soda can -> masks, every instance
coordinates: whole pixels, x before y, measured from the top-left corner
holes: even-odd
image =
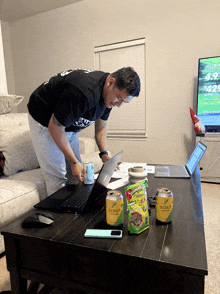
[[[84,163],[83,167],[84,177],[84,183],[87,184],[93,184],[94,182],[94,165],[91,161],[91,163]]]
[[[171,190],[166,188],[159,188],[158,190],[157,188],[156,199],[156,219],[160,222],[165,223],[169,223],[172,221],[173,211],[173,194]]]
[[[120,191],[115,190],[113,191],[108,191],[106,199],[106,221],[108,225],[115,226],[119,226],[123,224],[124,218],[123,200],[123,196]]]

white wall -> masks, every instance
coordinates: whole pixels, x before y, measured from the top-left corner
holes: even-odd
[[[10,25],[7,23],[3,21],[1,21],[2,36],[3,42],[4,56],[5,64],[5,68],[7,83],[8,93],[11,94],[16,94],[15,87],[14,69],[12,68],[14,67],[12,54],[11,45],[10,29]],[[13,111],[14,112],[16,111],[16,107]]]
[[[0,93],[6,93],[6,94],[8,93],[6,77],[5,64],[4,54],[2,38],[2,34],[1,21],[0,22]]]
[[[163,0],[128,0],[124,1],[112,0],[85,0],[81,2],[19,21],[10,25],[10,33],[16,94],[22,95],[26,98],[18,107],[19,112],[27,111],[26,105],[31,93],[38,85],[58,72],[71,68],[94,68],[94,47],[107,44],[146,37],[146,81],[141,81],[146,84],[146,107],[147,137],[146,141],[108,140],[108,147],[114,154],[122,149],[124,150],[122,160],[155,163],[165,163],[184,164],[193,148],[195,143],[195,136],[188,108],[193,106],[195,111],[198,62],[198,57],[219,56],[220,45],[219,40],[220,23],[219,19],[220,1],[193,0]],[[93,126],[81,133],[93,137]]]

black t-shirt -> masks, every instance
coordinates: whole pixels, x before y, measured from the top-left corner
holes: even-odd
[[[47,128],[53,112],[60,124],[66,127],[65,131],[79,132],[93,123],[100,118],[103,120],[107,120],[111,110],[106,107],[102,94],[105,81],[109,73],[79,69],[76,70],[73,69],[60,73],[53,77],[48,81],[39,86],[32,94],[27,106],[30,114],[35,120]]]

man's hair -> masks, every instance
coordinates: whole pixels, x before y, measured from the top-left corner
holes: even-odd
[[[124,67],[111,74],[112,77],[115,78],[115,87],[117,87],[120,91],[125,89],[126,90],[128,95],[135,97],[139,96],[140,90],[140,79],[138,75],[134,70],[132,67]]]

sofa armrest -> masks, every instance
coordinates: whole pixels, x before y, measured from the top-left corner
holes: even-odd
[[[91,138],[81,137],[79,137],[79,144],[80,154],[86,154],[91,153],[96,151],[95,148],[95,140]]]

